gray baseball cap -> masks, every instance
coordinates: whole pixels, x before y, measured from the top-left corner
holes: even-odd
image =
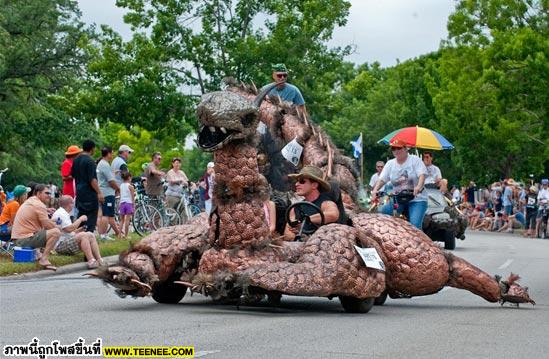
[[[120,152],[122,152],[127,151],[131,153],[135,151],[132,149],[127,145],[121,145],[118,150]]]

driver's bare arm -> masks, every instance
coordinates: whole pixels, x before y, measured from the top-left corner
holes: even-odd
[[[325,218],[325,224],[338,222],[339,216],[339,211],[336,204],[331,201],[326,201],[321,204],[321,208],[324,214]],[[310,220],[314,223],[320,225],[321,223],[321,215],[318,213],[310,216]]]
[[[287,222],[286,224],[283,237],[284,241],[294,241],[295,237],[299,230],[299,228],[295,228],[291,227]],[[290,214],[290,220],[294,221],[295,219],[295,214],[293,209],[291,209]]]

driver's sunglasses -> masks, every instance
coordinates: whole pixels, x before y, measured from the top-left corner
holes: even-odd
[[[288,74],[276,74],[277,78],[281,79],[283,78],[287,78]]]
[[[300,184],[304,184],[308,182],[308,180],[303,178],[299,179],[297,182]]]

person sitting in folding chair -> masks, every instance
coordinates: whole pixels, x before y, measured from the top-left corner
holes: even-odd
[[[56,226],[54,222],[48,218],[48,210],[46,206],[50,199],[51,194],[48,187],[43,184],[37,184],[34,188],[34,195],[26,200],[19,209],[15,218],[12,230],[12,239],[16,245],[21,247],[44,248],[42,255],[38,262],[42,268],[54,271],[58,269],[50,263],[48,258],[50,253],[60,236],[61,232]]]
[[[9,199],[9,198],[0,215],[0,241],[7,243],[2,246],[2,251],[6,252],[11,255],[11,252],[10,252],[12,244],[11,239],[11,231],[15,218],[16,214],[20,207],[27,198],[27,194],[30,192],[30,188],[22,185],[17,185],[12,192],[13,198]]]

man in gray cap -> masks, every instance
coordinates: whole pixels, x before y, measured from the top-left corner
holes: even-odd
[[[298,113],[304,113],[305,109],[305,102],[303,97],[298,87],[287,82],[288,78],[288,71],[284,63],[277,64],[272,64],[272,78],[277,85],[271,89],[268,94],[269,97],[279,97],[284,101],[291,102],[297,106]],[[263,87],[263,89],[272,84],[270,84]]]
[[[121,177],[121,172],[128,172],[128,168],[127,163],[130,154],[134,152],[128,145],[123,144],[119,147],[118,152],[118,156],[113,160],[111,165],[113,173],[114,173],[116,182],[119,186],[123,181]]]

